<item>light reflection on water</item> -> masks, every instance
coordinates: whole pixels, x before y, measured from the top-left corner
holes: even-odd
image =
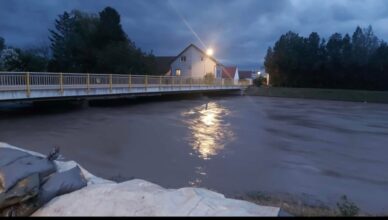
[[[194,108],[182,113],[184,117],[190,131],[190,135],[188,139],[189,143],[201,159],[208,160],[214,156],[218,155],[220,151],[224,149],[225,145],[226,144],[234,139],[234,135],[231,129],[230,124],[225,121],[225,117],[230,114],[230,111],[223,106],[215,102],[209,102],[207,105],[205,104]]]
[[[218,103],[214,102],[208,102],[210,103],[201,105],[182,113],[185,122],[188,126],[190,132],[187,138],[188,143],[191,145],[195,153],[190,153],[190,155],[195,155],[205,161],[209,160],[213,157],[217,156],[224,148],[226,144],[234,140],[234,134],[231,129],[231,125],[225,121],[225,117],[230,114],[230,111],[226,108]],[[188,183],[192,186],[200,187],[204,179],[207,175],[206,167],[202,165],[195,168],[195,174],[192,181]]]

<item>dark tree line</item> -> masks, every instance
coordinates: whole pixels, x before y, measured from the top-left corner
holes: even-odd
[[[323,39],[316,33],[312,33],[306,38],[299,35],[293,32],[289,32],[281,36],[273,48],[270,47],[265,58],[265,69],[270,75],[270,82],[273,86],[323,88],[350,89],[388,90],[388,45],[383,41],[378,39],[374,34],[371,25],[367,28],[363,30],[358,26],[351,37],[348,33],[344,36],[338,33],[333,34],[327,41]]]
[[[3,50],[5,46],[5,42],[4,38],[0,37],[0,51],[2,51]]]
[[[7,48],[5,44],[4,39],[0,37],[0,52],[4,51],[3,56],[4,60],[3,65],[0,65],[0,70],[13,71],[46,71],[57,72],[98,73],[145,74],[154,74],[156,66],[155,56],[151,53],[146,53],[136,46],[122,29],[120,16],[116,10],[110,7],[107,7],[98,14],[90,14],[76,10],[59,15],[55,22],[55,28],[49,31],[51,44],[49,48],[36,48],[25,50],[14,48]]]
[[[80,11],[75,10],[69,13],[65,11],[55,22],[55,30],[50,30],[51,47],[53,54],[53,58],[49,64],[49,71],[106,73],[139,74],[152,74],[155,69],[155,57],[151,54],[144,53],[141,49],[136,47],[135,43],[131,41],[121,27],[120,16],[114,8],[107,7],[97,15],[84,13]]]
[[[42,46],[26,49],[24,49],[9,47],[5,44],[5,40],[0,36],[0,71],[26,71],[24,70],[33,71],[46,71],[49,58],[49,48]]]

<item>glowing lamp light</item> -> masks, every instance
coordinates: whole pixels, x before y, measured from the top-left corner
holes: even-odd
[[[214,53],[213,49],[212,48],[208,48],[210,49],[207,49],[206,53],[208,56],[212,56]]]

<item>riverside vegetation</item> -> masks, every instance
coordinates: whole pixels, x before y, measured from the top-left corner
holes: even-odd
[[[237,199],[241,199],[258,204],[259,205],[280,207],[280,208],[288,213],[293,216],[304,216],[308,217],[329,216],[341,216],[345,217],[358,216],[366,216],[369,214],[360,212],[360,208],[345,195],[341,196],[341,197],[337,203],[337,208],[331,208],[323,204],[315,205],[308,204],[302,201],[292,197],[283,197],[270,195],[262,192],[256,192],[254,193],[250,193],[240,196],[236,196]]]

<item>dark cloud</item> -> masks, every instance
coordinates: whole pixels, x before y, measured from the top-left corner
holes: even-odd
[[[201,43],[190,29],[190,27],[207,46],[213,46],[216,51],[216,58],[227,64],[235,64],[245,68],[256,68],[262,65],[263,59],[267,49],[284,33],[290,30],[297,32],[305,36],[314,31],[327,38],[333,32],[351,33],[357,25],[367,26],[371,24],[379,38],[388,39],[388,0],[323,0],[319,1],[311,0],[97,0],[0,0],[0,36],[4,37],[9,45],[24,47],[43,44],[48,44],[48,29],[53,27],[53,22],[57,15],[73,9],[77,9],[91,13],[97,13],[107,6],[111,6],[117,9],[122,17],[122,26],[130,38],[135,41],[138,46],[147,51],[152,51],[157,55],[174,55],[178,53],[190,43],[194,43],[201,47]],[[189,29],[183,20],[190,26]]]

